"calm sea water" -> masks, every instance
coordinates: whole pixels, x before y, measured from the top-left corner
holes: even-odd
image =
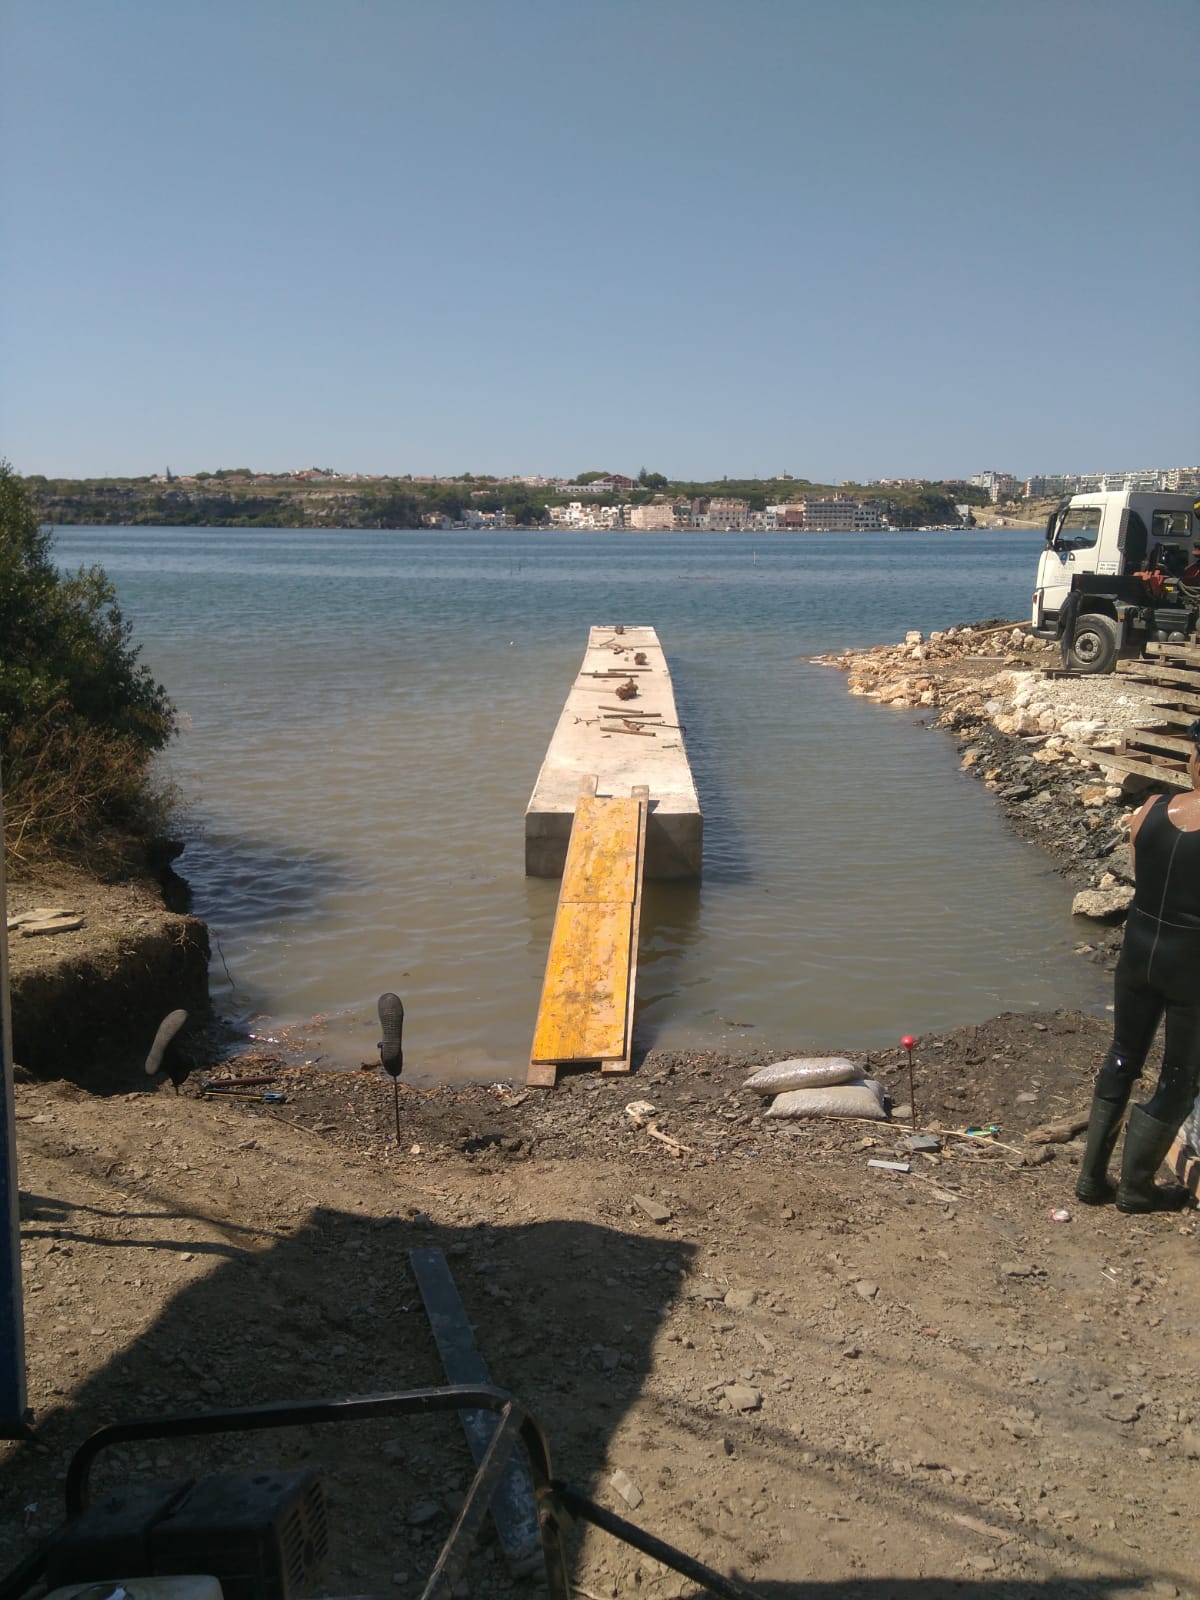
[[[374,998],[386,988],[404,997],[406,1066],[415,1078],[499,1077],[525,1070],[558,886],[523,877],[523,811],[592,623],[653,624],[666,650],[705,818],[705,874],[700,886],[646,886],[636,1028],[640,1044],[861,1048],[1023,1007],[1101,1004],[1103,981],[1075,955],[1069,892],[1038,852],[1009,835],[983,786],[959,772],[954,743],[914,717],[848,696],[843,673],[810,664],[808,655],[987,617],[1024,616],[1041,536],[1035,532],[851,535],[483,535],[416,532],[63,528],[54,543],[62,565],[102,564],[151,666],[189,722],[166,759],[191,811],[182,871],[214,936],[213,996],[223,1014],[261,1034],[295,1027],[311,1056],[346,1065],[375,1055]]]

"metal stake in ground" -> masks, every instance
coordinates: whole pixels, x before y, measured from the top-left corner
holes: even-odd
[[[403,1067],[402,1034],[404,1015],[404,1009],[400,998],[392,992],[386,992],[379,997],[377,1005],[382,1034],[379,1046],[383,1069],[392,1078],[394,1090],[394,1105],[396,1140],[399,1147],[400,1130],[398,1086]]]
[[[917,1117],[915,1097],[915,1088],[912,1053],[916,1042],[914,1036],[906,1035],[899,1041],[907,1053],[909,1085],[910,1089],[910,1119],[913,1126],[917,1126]]]

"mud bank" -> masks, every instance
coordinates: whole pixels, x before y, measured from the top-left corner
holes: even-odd
[[[9,921],[36,907],[70,910],[82,926],[26,937],[17,925],[8,931],[14,1060],[25,1071],[38,1076],[68,1077],[97,1088],[126,1079],[128,1066],[143,1059],[164,1014],[182,1006],[202,1029],[208,1014],[208,932],[202,921],[166,910],[158,883],[150,879],[103,884],[80,874],[60,871],[8,884],[7,907]]]

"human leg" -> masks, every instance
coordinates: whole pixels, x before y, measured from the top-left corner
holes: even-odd
[[[1087,1140],[1075,1189],[1076,1197],[1085,1204],[1103,1204],[1112,1200],[1117,1190],[1106,1174],[1132,1088],[1140,1074],[1163,1011],[1163,1001],[1129,971],[1124,960],[1118,967],[1114,983],[1114,1032],[1112,1045],[1098,1073],[1089,1117]]]
[[[1163,1062],[1155,1092],[1148,1102],[1132,1109],[1127,1130],[1120,1182],[1115,1197],[1117,1208],[1129,1214],[1177,1208],[1187,1203],[1189,1193],[1180,1185],[1157,1186],[1154,1179],[1172,1144],[1179,1128],[1195,1102],[1200,1080],[1200,1003],[1167,1003]]]

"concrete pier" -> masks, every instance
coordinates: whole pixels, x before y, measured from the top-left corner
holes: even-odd
[[[701,876],[703,818],[676,709],[670,673],[655,630],[646,626],[592,627],[583,661],[563,708],[526,811],[526,875],[542,877],[561,877],[582,782],[594,774],[599,796],[628,796],[634,786],[645,785],[650,796],[645,858],[645,877],[665,879]],[[637,694],[622,700],[616,690],[632,680]]]

